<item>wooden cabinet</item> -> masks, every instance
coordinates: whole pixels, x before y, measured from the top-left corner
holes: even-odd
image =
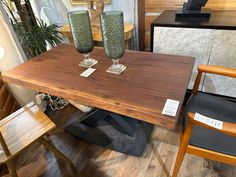
[[[232,68],[236,68],[236,30],[232,31],[220,30],[215,30],[214,35],[214,40],[213,45],[211,50],[211,54],[209,58],[208,64],[213,65],[219,65],[228,67]],[[221,76],[207,74],[204,83],[203,91],[213,93],[236,97],[236,79],[223,77]]]
[[[175,21],[175,11],[166,11],[154,21],[152,22],[152,34],[151,38],[152,42],[151,47],[151,51],[161,53],[180,55],[192,56],[196,58],[195,64],[190,82],[188,88],[192,89],[194,80],[195,80],[197,73],[197,66],[200,64],[218,65],[232,68],[236,68],[236,54],[235,50],[236,46],[236,11],[213,11],[209,21],[195,21],[191,19],[190,21]],[[207,74],[202,79],[202,84],[199,89],[202,91],[222,95],[236,97],[236,79],[231,78],[227,78],[220,76]]]
[[[177,10],[181,8],[183,3],[184,2],[188,0],[138,0],[139,8],[139,29],[141,32],[139,38],[140,41],[139,46],[140,44],[142,50],[149,50],[150,48],[150,28],[151,22],[163,12],[163,11],[168,10]],[[208,0],[207,4],[205,8],[209,8],[213,10],[236,10],[236,1],[234,0]]]
[[[161,27],[155,27],[154,32],[154,37],[153,52],[156,53],[161,53],[179,55],[192,56],[196,58],[194,67],[190,82],[188,88],[192,89],[195,79],[197,75],[197,66],[200,64],[208,64],[209,57],[211,53],[211,48],[213,43],[214,37],[214,30],[210,29],[204,29],[206,30],[200,29],[183,28]],[[200,88],[202,88],[201,85]]]

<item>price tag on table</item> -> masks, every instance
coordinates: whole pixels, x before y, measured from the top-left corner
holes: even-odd
[[[180,102],[175,100],[169,99],[168,98],[165,104],[164,108],[162,112],[162,114],[170,116],[174,116],[172,117],[176,116],[177,111],[178,109],[179,103]]]
[[[92,68],[88,68],[88,69],[84,71],[84,72],[79,75],[83,77],[88,77],[97,69]]]

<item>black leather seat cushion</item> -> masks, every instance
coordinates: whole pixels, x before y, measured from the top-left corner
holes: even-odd
[[[183,131],[185,131],[187,124],[187,113],[189,112],[198,113],[211,118],[227,122],[236,123],[236,103],[226,100],[222,98],[203,93],[198,93],[191,96],[186,106],[183,124]],[[193,129],[191,138],[189,144],[203,148],[223,153],[236,156],[236,138],[222,133],[197,126],[194,126]]]

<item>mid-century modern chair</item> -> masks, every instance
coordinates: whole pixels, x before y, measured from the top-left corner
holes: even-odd
[[[186,152],[192,154],[213,160],[236,165],[236,103],[227,100],[223,98],[199,92],[198,93],[198,88],[200,84],[202,73],[207,73],[214,74],[236,78],[236,69],[232,69],[219,66],[199,65],[198,68],[198,73],[193,89],[192,94],[186,106],[184,115],[182,120],[181,127],[180,137],[181,141],[172,177],[176,177],[177,176],[183,160],[184,156]],[[223,121],[222,129],[218,129],[203,123],[194,119],[195,113],[198,113],[205,116],[218,120]]]
[[[66,161],[71,163],[71,161],[67,158],[59,151],[47,140],[44,137],[44,135],[48,135],[47,133],[54,128],[55,128],[55,124],[32,102],[15,112],[0,121],[0,164],[6,164],[8,168],[9,172],[12,177],[16,177],[17,175],[13,160],[15,156],[19,154],[20,152],[33,143],[37,141],[44,145],[47,148]]]

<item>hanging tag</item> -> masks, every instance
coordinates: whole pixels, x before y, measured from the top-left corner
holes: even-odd
[[[194,120],[198,121],[202,123],[215,128],[218,129],[222,130],[223,126],[223,121],[221,121],[207,117],[202,115],[198,113],[196,113],[194,117]]]

